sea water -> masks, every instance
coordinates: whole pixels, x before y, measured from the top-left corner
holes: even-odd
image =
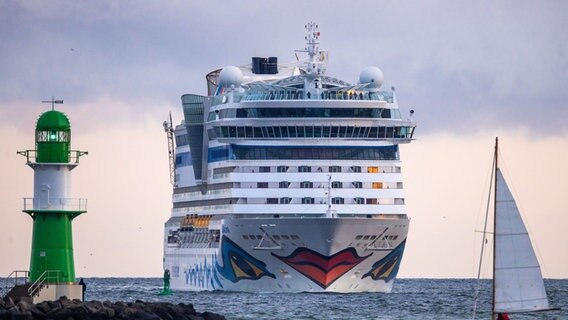
[[[87,285],[86,299],[104,301],[163,301],[176,304],[181,302],[193,304],[197,312],[209,311],[224,315],[228,319],[406,319],[472,319],[473,294],[476,281],[471,279],[397,279],[392,292],[387,294],[379,293],[263,293],[213,292],[175,292],[170,296],[158,296],[162,283],[161,278],[84,278]],[[528,314],[511,314],[511,320],[526,319],[568,319],[568,280],[546,280],[545,283],[551,306],[564,308],[560,311],[544,312]],[[480,297],[476,319],[489,319],[491,291],[491,280],[483,280],[481,284]]]

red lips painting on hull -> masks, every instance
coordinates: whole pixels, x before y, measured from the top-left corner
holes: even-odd
[[[358,255],[355,249],[351,247],[340,251],[330,256],[326,256],[307,248],[297,248],[290,256],[282,257],[272,253],[272,255],[276,257],[317,284],[324,289],[328,288],[335,281],[347,272],[363,261],[371,255],[362,257]]]

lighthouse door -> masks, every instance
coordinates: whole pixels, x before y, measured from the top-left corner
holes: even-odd
[[[41,184],[41,190],[37,205],[38,205],[40,209],[48,209],[50,205],[50,185],[46,183],[42,183],[44,184]]]

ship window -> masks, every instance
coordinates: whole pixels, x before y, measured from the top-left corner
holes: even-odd
[[[398,237],[398,235],[395,235],[393,238],[393,240],[396,240]]]
[[[286,127],[282,126],[281,128],[280,126],[280,129],[282,137],[289,137],[288,131],[288,127]]]
[[[344,198],[338,197],[334,197],[336,198],[332,198],[332,204],[344,204]]]
[[[330,136],[333,137],[338,137],[338,135],[339,127],[331,127],[331,131]]]
[[[248,240],[249,239],[248,235],[242,235],[242,237],[244,240]]]
[[[245,128],[246,132],[246,137],[248,138],[252,138],[253,136],[253,128],[251,127],[247,127]]]
[[[292,137],[296,137],[296,127],[290,126],[288,128],[289,136]]]
[[[372,188],[375,189],[382,189],[383,187],[383,183],[381,182],[373,182],[372,184]]]
[[[253,127],[253,134],[255,138],[260,138],[264,137],[262,130],[262,128],[260,127]]]
[[[332,188],[341,188],[343,187],[343,183],[338,181],[334,181],[333,183],[332,181],[332,185],[331,183]]]
[[[268,182],[258,182],[257,184],[257,188],[268,188]]]
[[[283,240],[289,240],[290,239],[288,235],[283,235],[281,236]]]
[[[262,238],[262,235],[256,235],[256,239],[258,240],[262,240],[263,236]]]
[[[189,143],[188,135],[187,134],[184,134],[180,135],[176,135],[175,138],[176,142],[176,146],[179,146],[188,145]]]
[[[237,137],[241,138],[246,136],[245,135],[244,127],[237,127]]]
[[[311,167],[307,166],[300,166],[298,171],[301,172],[305,173],[307,172],[311,172]]]
[[[302,199],[302,204],[313,204],[315,203],[315,199],[310,197],[305,197],[303,198]]]
[[[368,173],[378,173],[379,171],[378,172],[378,167],[368,167]]]
[[[230,128],[229,126],[229,137],[236,137],[237,135],[237,131],[236,127],[231,126]]]
[[[282,136],[280,131],[280,127],[273,127],[274,133],[275,133],[275,137],[279,138],[280,137]]]
[[[315,137],[322,137],[322,128],[318,126],[319,127],[315,127],[313,128],[314,136]]]
[[[270,169],[270,167],[266,166],[261,166],[263,167],[259,167],[259,172],[260,172],[264,173],[272,171]]]
[[[362,182],[356,181],[354,182],[352,182],[353,187],[356,188],[362,188],[362,184],[363,186]]]
[[[287,172],[289,167],[287,166],[278,166],[277,168],[277,172]]]
[[[300,187],[303,188],[313,188],[313,182],[307,181],[303,181],[305,182],[301,182]]]
[[[367,240],[371,237],[369,235],[365,235],[363,238],[363,240]]]
[[[288,188],[290,184],[290,182],[284,181],[283,181],[279,183],[279,188]]]
[[[364,235],[357,235],[355,238],[355,240],[361,240],[363,236]]]
[[[329,137],[330,135],[330,127],[326,127],[328,126],[324,127],[323,126],[323,131],[322,136],[325,137]]]
[[[366,204],[378,204],[378,200],[375,198],[367,198],[366,200]]]
[[[368,135],[368,138],[377,138],[377,136],[378,128],[376,127],[371,127]]]
[[[329,172],[341,172],[342,170],[343,169],[339,166],[330,166],[329,168]]]
[[[300,147],[296,146],[284,147],[262,146],[246,146],[233,145],[229,146],[215,147],[209,149],[209,162],[228,160],[273,160],[290,159],[299,160],[304,159],[315,160],[319,159],[362,160],[398,160],[398,146],[364,147]],[[375,168],[374,172],[378,172],[378,167],[368,167]],[[373,173],[372,169],[368,171]]]
[[[294,240],[298,240],[299,238],[299,236],[297,235],[291,235],[291,239]]]
[[[305,136],[304,127],[302,126],[298,127],[297,128],[297,137],[303,137]]]
[[[278,198],[267,198],[267,202],[265,203],[270,204],[278,204]]]
[[[291,198],[287,197],[282,197],[284,198],[280,198],[280,204],[289,204],[291,202]]]
[[[355,198],[356,205],[357,204],[363,204],[365,203],[365,199],[363,198]]]
[[[351,169],[352,172],[360,173],[361,171],[361,167],[359,166],[352,166]]]
[[[274,235],[271,237],[275,240],[280,240],[280,236],[278,235]]]
[[[256,239],[255,238],[255,235],[249,235],[249,239],[252,240]]]
[[[372,235],[370,238],[370,240],[374,240],[378,237],[376,235]]]

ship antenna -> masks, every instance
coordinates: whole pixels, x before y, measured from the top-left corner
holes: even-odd
[[[306,72],[309,74],[317,74],[315,75],[323,74],[325,71],[323,64],[325,60],[326,51],[321,51],[319,47],[319,42],[320,32],[316,30],[320,27],[314,22],[310,22],[305,26],[308,32],[305,38],[307,42],[307,46],[304,50],[300,50],[300,52],[308,52],[308,61],[306,67]]]

